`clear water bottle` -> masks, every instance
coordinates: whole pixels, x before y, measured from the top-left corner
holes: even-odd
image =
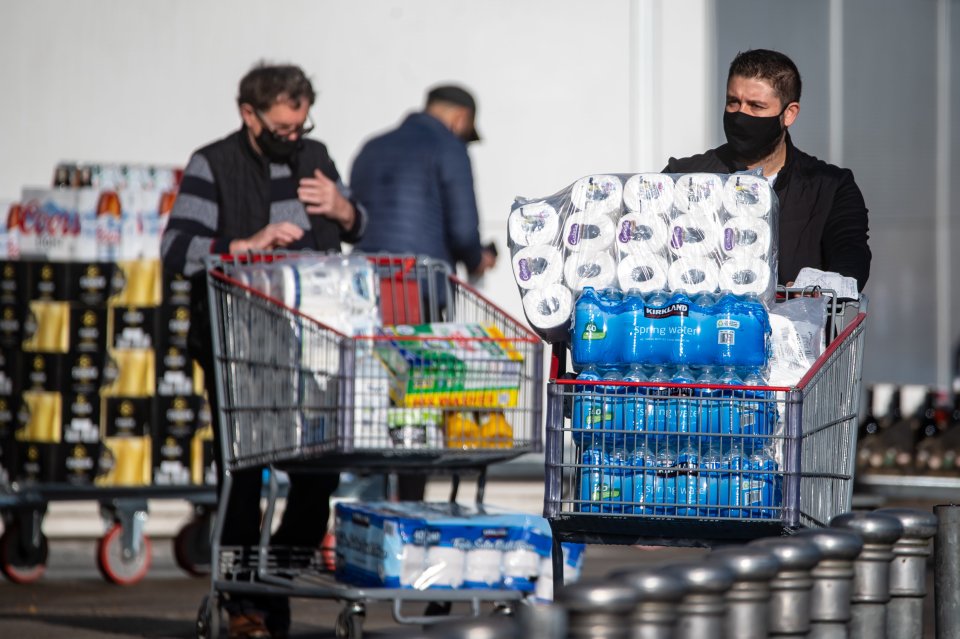
[[[723,463],[721,448],[717,440],[711,438],[704,444],[700,458],[700,469],[697,485],[697,502],[700,506],[698,514],[705,517],[716,517],[720,515],[721,495],[721,471]]]
[[[748,470],[749,466],[748,459],[743,450],[738,438],[733,438],[728,450],[723,454],[721,463],[720,492],[720,517],[742,518],[749,516],[743,509],[743,492],[744,470]]]
[[[677,457],[676,495],[677,511],[677,516],[697,516],[699,499],[698,480],[700,462],[699,443],[697,438],[691,437],[685,439]]]
[[[646,332],[647,326],[647,321],[643,314],[645,306],[642,294],[638,289],[631,289],[624,297],[621,307],[621,311],[617,317],[617,332],[623,362],[628,366],[641,364],[649,359],[648,346],[649,337]]]
[[[604,406],[600,392],[600,386],[593,384],[575,385],[572,422],[572,436],[574,443],[582,449],[601,449],[601,436],[594,431],[603,428],[603,410]],[[591,365],[584,368],[577,377],[579,381],[601,381],[601,376],[598,369]]]
[[[643,387],[626,387],[624,403],[624,426],[626,431],[625,446],[628,450],[632,450],[642,443],[642,434],[645,430],[646,412],[647,407],[646,396],[647,389]],[[632,364],[623,378],[623,382],[647,382],[647,377],[642,366],[638,364]]]
[[[654,438],[663,438],[668,431],[668,407],[670,391],[666,386],[649,388],[646,412],[646,432],[653,433]],[[671,376],[669,368],[663,365],[656,367],[648,380],[653,383],[669,383]]]
[[[604,451],[594,448],[588,448],[581,453],[581,468],[579,469],[580,499],[579,503],[575,505],[575,510],[579,512],[600,512],[600,501],[604,490],[602,481],[603,471],[609,464],[609,456]]]
[[[746,390],[744,394],[744,401],[741,412],[741,429],[744,435],[758,435],[749,441],[750,447],[763,446],[767,443],[766,437],[772,435],[775,423],[776,405],[772,392],[760,390]],[[742,379],[745,386],[763,387],[766,383],[758,369],[749,369],[744,372]]]
[[[610,451],[623,449],[627,430],[624,417],[624,411],[626,400],[626,386],[612,384],[600,386],[603,403],[603,420],[600,430],[603,440],[602,446],[606,450]],[[602,376],[603,381],[612,382],[620,382],[622,378],[616,369],[607,369]]]
[[[654,513],[659,515],[672,516],[677,515],[677,496],[678,460],[677,448],[668,442],[658,445],[655,456],[655,464],[656,472],[654,480]]]
[[[671,396],[676,399],[671,399],[668,407],[667,426],[668,431],[683,434],[694,432],[695,410],[695,402],[692,398],[694,389],[686,388],[671,388]],[[674,373],[669,382],[676,384],[693,384],[696,378],[690,366],[681,366]]]
[[[719,414],[720,434],[726,436],[735,436],[734,439],[739,440],[741,433],[741,415],[744,398],[743,390],[730,389],[721,389],[720,396]],[[718,381],[721,386],[743,386],[743,381],[739,376],[735,368],[727,365],[721,372]],[[730,437],[724,437],[725,448],[731,444]]]
[[[633,502],[634,488],[634,471],[631,466],[629,455],[622,449],[618,449],[608,455],[608,466],[604,475],[605,482],[609,487],[608,493],[605,497],[601,511],[613,514],[632,514],[634,510]]]
[[[780,518],[780,508],[782,504],[782,477],[770,447],[757,447],[749,457],[748,466],[751,472],[742,483],[742,489],[743,493],[742,504],[748,508],[748,516],[752,518],[771,519]]]
[[[570,338],[571,357],[574,368],[578,370],[588,366],[598,366],[606,363],[609,348],[608,344],[613,341],[612,335],[608,323],[609,315],[601,301],[600,294],[592,287],[585,287],[576,302]]]
[[[639,443],[630,457],[630,464],[633,474],[633,491],[634,513],[654,514],[656,505],[656,495],[655,491],[656,479],[656,458],[650,448],[644,443]]]
[[[702,434],[720,434],[720,391],[716,388],[701,388],[694,394],[699,398],[695,418],[695,431]],[[715,368],[709,366],[703,368],[695,383],[716,387],[719,383]]]

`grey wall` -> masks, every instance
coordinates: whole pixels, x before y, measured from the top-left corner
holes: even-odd
[[[760,6],[748,0],[719,0],[717,8],[717,89],[719,105],[728,63],[738,50],[759,47],[778,49],[793,57],[805,81],[800,118],[791,131],[795,142],[803,151],[852,169],[870,210],[872,272],[865,291],[871,300],[864,374],[865,382],[944,384],[947,379],[938,379],[936,357],[960,335],[960,320],[951,320],[950,339],[937,339],[937,311],[960,311],[952,288],[944,300],[936,289],[936,139],[948,133],[937,129],[937,0],[846,0],[838,5],[842,18],[838,27],[841,54],[832,59],[830,46],[831,4],[828,0],[809,2],[767,2]],[[957,121],[960,114],[960,69],[954,67],[950,120]],[[960,45],[960,2],[952,1],[951,31],[956,50]],[[842,94],[830,96],[830,70],[842,73]],[[831,126],[838,134],[840,160],[830,156]],[[951,234],[960,241],[960,213],[951,210]],[[842,106],[838,121],[830,122],[831,100]],[[960,132],[952,131],[953,157],[960,148]],[[941,256],[956,269],[960,257]],[[951,172],[951,185],[960,177],[956,165]]]

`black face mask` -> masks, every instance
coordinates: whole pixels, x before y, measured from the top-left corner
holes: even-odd
[[[739,111],[734,112],[725,112],[723,118],[723,126],[728,144],[740,159],[749,162],[761,159],[770,154],[776,146],[784,129],[780,122],[780,116],[783,112],[775,116],[764,117],[752,116]]]
[[[278,136],[270,131],[264,126],[259,134],[255,139],[257,145],[263,153],[271,162],[278,163],[286,163],[291,159],[302,146],[301,138],[290,140],[284,137]]]

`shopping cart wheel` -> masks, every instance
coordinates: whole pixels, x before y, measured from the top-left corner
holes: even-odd
[[[195,576],[206,576],[210,574],[211,553],[210,532],[209,522],[199,519],[193,519],[182,527],[173,540],[173,549],[175,561],[180,568],[189,574]]]
[[[363,634],[363,624],[365,617],[365,611],[362,605],[354,603],[349,605],[343,610],[338,615],[335,628],[335,634],[338,639],[361,639]]]
[[[197,639],[219,639],[220,635],[221,619],[221,610],[219,597],[207,595],[202,598],[196,622],[196,635]]]
[[[126,552],[123,546],[122,533],[124,528],[116,522],[99,541],[98,545],[97,560],[99,570],[106,580],[117,585],[132,585],[143,579],[150,567],[152,552],[152,545],[150,539],[145,534],[141,537],[138,549],[132,553]]]
[[[496,602],[490,616],[498,617],[500,616],[507,617],[514,616],[515,612],[514,607],[511,603],[503,602]]]
[[[46,536],[40,533],[38,547],[27,547],[22,538],[19,524],[13,520],[5,529],[0,539],[0,571],[11,581],[18,584],[27,584],[32,583],[40,579],[45,571],[48,554],[48,541]]]

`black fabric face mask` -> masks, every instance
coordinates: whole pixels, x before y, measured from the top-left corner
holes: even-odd
[[[302,142],[300,138],[293,140],[278,136],[263,127],[259,135],[255,138],[257,145],[263,153],[271,162],[280,163],[287,163],[297,152],[302,146]]]
[[[723,118],[723,126],[727,141],[729,145],[739,158],[748,162],[759,160],[771,153],[775,147],[784,129],[779,121],[783,111],[779,115],[764,117],[752,116],[739,111],[734,112],[725,112]]]

